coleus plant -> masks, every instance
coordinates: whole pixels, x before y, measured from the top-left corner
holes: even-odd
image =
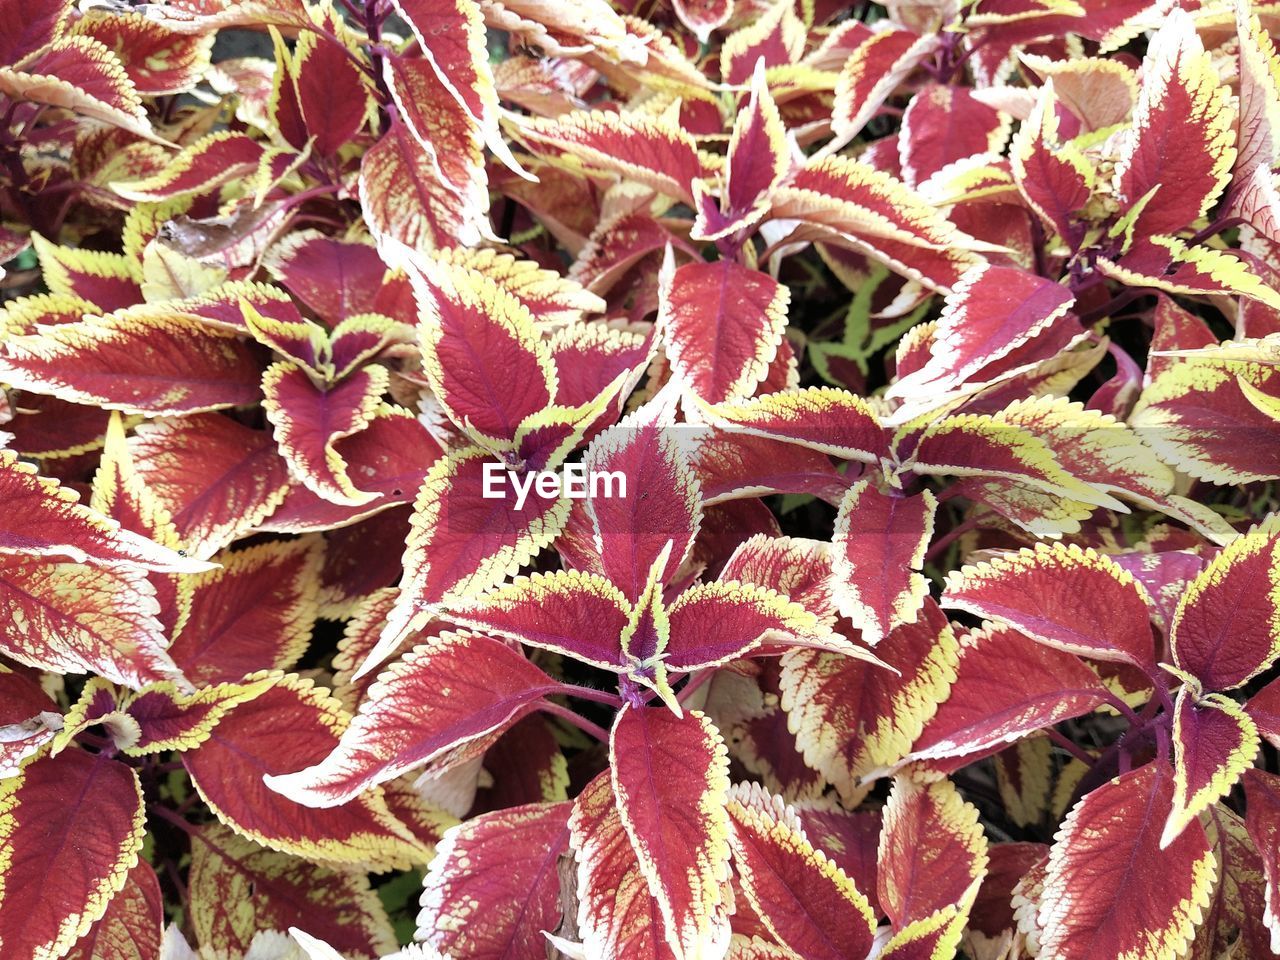
[[[760,958],[1224,958],[1280,954],[1280,557],[1278,433],[1280,12],[1268,4],[1206,0],[997,0],[836,4],[819,0],[448,0],[203,0],[123,6],[0,1],[0,491],[0,956],[29,960]]]

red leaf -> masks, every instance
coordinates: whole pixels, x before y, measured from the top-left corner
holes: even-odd
[[[177,197],[214,191],[223,184],[247,177],[257,172],[266,148],[246,133],[223,131],[210,134],[187,147],[169,162],[168,166],[160,173],[144,179],[112,184],[114,190],[127,199],[137,202],[158,202]]]
[[[863,641],[872,646],[900,625],[916,622],[928,587],[921,572],[925,551],[932,537],[936,499],[928,490],[909,498],[883,493],[865,479],[853,487],[841,502],[833,536],[832,569],[832,589],[839,611],[861,630]]]
[[[875,935],[875,916],[866,898],[836,864],[810,843],[796,814],[779,799],[756,788],[735,790],[728,807],[732,828],[730,835],[739,882],[751,906],[775,940],[808,960],[865,960]]]
[[[683,129],[671,114],[653,117],[640,112],[620,113],[602,109],[574,111],[554,119],[534,119],[522,131],[527,139],[551,154],[564,153],[576,157],[592,169],[618,174],[693,206],[695,202],[691,189],[693,182],[702,175],[702,166],[693,137]]]
[[[63,557],[77,562],[141,568],[167,572],[191,572],[206,568],[204,564],[183,558],[174,552],[120,527],[118,523],[78,503],[74,492],[61,486],[52,478],[40,477],[31,465],[19,460],[11,451],[0,450],[0,499],[6,506],[0,525],[0,554],[34,555],[55,558]]]
[[[140,860],[129,872],[124,886],[111,900],[105,913],[75,945],[66,956],[66,960],[127,960],[132,957],[145,958],[160,955],[164,916],[162,896],[156,873],[147,862]]]
[[[443,85],[429,62],[420,58],[386,57],[384,73],[387,85],[407,128],[429,159],[435,173],[479,223],[483,224],[489,201],[482,149],[474,122]]]
[[[322,498],[342,505],[360,506],[378,498],[378,494],[358,488],[350,475],[349,466],[336,449],[337,442],[364,430],[378,413],[381,397],[388,387],[389,375],[385,367],[372,365],[358,369],[339,384],[318,387],[303,369],[285,360],[272,365],[263,375],[263,409],[272,426],[281,454],[304,485]]]
[[[386,134],[365,153],[360,166],[360,193],[364,220],[375,238],[389,238],[415,250],[422,251],[459,244],[477,243],[491,232],[442,180],[431,160],[398,117],[392,117]]]
[[[1280,916],[1277,909],[1280,904],[1280,778],[1258,769],[1250,769],[1243,774],[1246,800],[1246,824],[1249,836],[1257,853],[1261,856],[1265,879],[1265,909],[1263,920],[1271,934],[1270,943],[1273,953],[1280,942]]]
[[[844,63],[837,81],[835,102],[832,109],[832,127],[837,136],[833,149],[846,143],[856,135],[901,82],[937,46],[936,36],[920,36],[908,29],[888,29],[867,36],[852,52]]]
[[[14,63],[51,41],[59,32],[68,13],[66,6],[57,0],[41,0],[32,4],[20,3],[16,0],[7,0],[0,14],[11,26],[0,39],[0,63]]]
[[[1178,606],[1169,633],[1175,665],[1195,675],[1208,690],[1227,690],[1240,686],[1269,667],[1280,655],[1280,577],[1275,573],[1280,561],[1280,524],[1265,523],[1232,541],[1188,586]]]
[[[208,68],[213,39],[213,34],[191,35],[170,31],[162,24],[139,13],[128,11],[88,10],[73,26],[74,33],[92,36],[115,53],[138,94],[145,96],[157,96],[185,93],[198,82]]]
[[[1231,791],[1243,772],[1253,766],[1260,744],[1259,733],[1252,719],[1235,701],[1219,694],[1196,698],[1188,687],[1178,692],[1173,727],[1175,753],[1173,806],[1161,837],[1161,847],[1166,847],[1207,808]]]
[[[700,493],[696,479],[677,440],[670,414],[655,403],[620,422],[594,441],[582,459],[589,476],[619,473],[625,480],[623,492],[601,488],[596,495],[580,502],[590,522],[591,537],[598,545],[598,571],[619,587],[630,602],[640,599],[652,568],[668,543],[672,545],[664,566],[658,573],[659,582],[665,584],[675,575],[696,537],[701,517]]]
[[[894,270],[944,293],[953,287],[967,269],[981,262],[980,257],[964,248],[973,243],[923,197],[892,176],[859,161],[841,157],[828,157],[811,161],[774,192],[773,217],[794,218],[835,231],[829,239],[884,262]]]
[[[693,32],[701,42],[706,43],[711,33],[725,24],[733,12],[734,6],[732,0],[674,0],[675,11],[681,22]]]
[[[892,670],[838,654],[809,650],[792,650],[782,658],[781,702],[807,764],[819,770],[849,804],[857,801],[871,789],[863,778],[894,765],[910,752],[911,745],[947,695],[954,679],[959,646],[945,617],[933,601],[927,599],[921,619],[892,631],[876,648],[876,653]]]
[[[362,127],[367,116],[369,95],[366,78],[343,46],[314,30],[299,31],[293,55],[293,71],[299,105],[308,135],[314,138],[314,151],[325,158],[335,155],[355,137]]]
[[[1151,764],[1118,777],[1088,794],[1068,814],[1053,846],[1038,915],[1042,951],[1065,960],[1089,960],[1101,956],[1178,956],[1190,938],[1211,893],[1216,868],[1212,849],[1201,824],[1196,820],[1165,850],[1159,848],[1160,831],[1173,798],[1172,776],[1159,764]]]
[[[344,803],[376,783],[384,782],[426,763],[438,771],[482,753],[497,735],[533,709],[542,698],[560,686],[508,645],[491,638],[464,633],[446,633],[428,639],[385,671],[368,694],[350,728],[327,757],[312,759],[313,765],[296,773],[268,777],[269,786],[294,800],[313,806],[330,807]],[[298,767],[296,758],[285,763]]]
[[[6,858],[0,873],[0,910],[6,918],[0,939],[6,960],[33,960],[61,956],[107,912],[112,897],[125,886],[130,869],[136,864],[143,842],[143,796],[136,773],[122,763],[75,748],[30,762],[19,776],[6,780],[0,788],[0,835],[5,837]]]
[[[437,461],[425,478],[418,496],[403,559],[407,574],[381,643],[361,672],[366,672],[383,659],[408,626],[420,618],[423,606],[476,595],[500,582],[552,541],[564,523],[570,501],[555,497],[531,496],[517,509],[515,493],[504,485],[501,497],[486,497],[486,465],[493,463],[485,450],[471,447]]]
[[[791,167],[791,148],[786,138],[786,130],[769,90],[762,61],[758,61],[752,79],[750,98],[735,120],[728,149],[723,187],[717,208],[699,184],[694,187],[698,214],[691,236],[700,240],[718,240],[751,226],[760,220],[768,210],[768,197]]]
[[[896,933],[958,904],[966,914],[987,869],[987,843],[975,808],[964,800],[950,781],[942,780],[924,785],[901,775],[895,781],[884,815],[884,823],[880,839],[878,880],[880,906],[888,914]]]
[[[829,456],[819,451],[764,437],[754,436],[714,427],[699,433],[696,448],[692,453],[693,463],[702,488],[704,504],[712,504],[749,496],[761,496],[777,493],[809,494],[837,506],[849,489],[849,479],[832,464]]]
[[[279,851],[323,862],[391,865],[421,861],[424,852],[403,826],[391,816],[379,791],[372,791],[341,805],[320,811],[302,805],[268,788],[263,781],[301,764],[317,763],[336,747],[349,719],[337,701],[308,681],[286,674],[269,690],[227,712],[200,748],[183,753],[182,760],[201,796],[222,821],[243,836]]]
[[[749,397],[766,374],[786,327],[789,290],[764,273],[741,266],[732,260],[725,259],[712,263],[689,263],[678,268],[672,277],[666,308],[665,338],[673,370],[703,400],[713,404]]]
[[[406,409],[385,405],[365,430],[335,443],[335,451],[349,464],[349,474],[358,479],[362,489],[379,493],[380,498],[360,507],[342,506],[320,498],[299,483],[291,487],[278,507],[258,528],[283,533],[302,533],[343,527],[380,512],[412,501],[422,485],[424,476],[441,456],[440,446],[421,422]],[[399,556],[393,559],[399,570]]]
[[[193,830],[188,884],[191,906],[191,923],[202,949],[219,955],[244,957],[258,932],[297,927],[326,941],[348,957],[375,958],[395,949],[396,939],[386,912],[363,871],[316,865],[257,845],[215,822]]]
[[[960,657],[951,691],[915,742],[909,761],[956,759],[940,766],[947,770],[970,762],[1034,731],[1095,710],[1106,701],[1106,690],[1096,672],[1074,655],[1033,641],[1010,627],[992,626],[968,632],[961,638]],[[1016,672],[1018,684],[1009,683],[1011,671]]]
[[[1054,81],[1051,76],[1045,82],[1032,112],[1013,139],[1010,150],[1010,167],[1022,196],[1036,213],[1051,225],[1062,239],[1077,244],[1083,235],[1083,228],[1076,222],[1092,195],[1095,176],[1093,166],[1078,147],[1059,145],[1059,121]]]
[[[665,649],[664,662],[673,670],[692,671],[727,662],[745,655],[761,644],[799,645],[810,644],[836,649],[849,656],[865,656],[864,652],[833,633],[806,609],[769,589],[728,581],[696,584],[681,594],[667,607],[670,637]]]
[[[479,815],[448,831],[438,846],[424,881],[416,938],[430,944],[446,955],[488,960],[509,960],[540,955],[547,949],[543,931],[556,931],[561,917],[561,897],[558,859],[567,850],[569,802],[549,804],[532,804]]]
[[[727,945],[729,930],[722,886],[729,874],[728,816],[724,806],[728,791],[728,758],[717,730],[705,716],[693,711],[678,719],[664,708],[627,708],[620,713],[611,734],[612,781],[621,819],[662,917],[667,942],[678,957],[716,954]]]
[[[903,114],[900,139],[902,178],[908,185],[917,186],[951,163],[977,154],[1000,155],[1010,128],[1004,115],[976,98],[971,91],[963,87],[931,83],[917,91]]]
[[[1144,81],[1134,113],[1134,122],[1122,141],[1116,167],[1116,192],[1132,211],[1153,189],[1159,193],[1141,209],[1135,230],[1136,237],[1176,233],[1207,213],[1228,181],[1235,156],[1234,114],[1228,103],[1229,91],[1222,85],[1210,55],[1204,49],[1190,17],[1174,11],[1151,41],[1144,62]]]
[[[255,527],[282,502],[290,482],[287,467],[269,433],[245,427],[228,417],[211,414],[202,416],[155,420],[140,427],[128,443],[139,476],[170,515],[185,547],[192,556],[207,557]]]
[[[570,819],[571,845],[576,855],[579,908],[577,920],[579,934],[589,956],[627,957],[636,960],[672,960],[682,955],[674,952],[665,939],[665,921],[640,866],[640,862],[620,816],[608,772],[595,776],[574,801]]]
[[[549,407],[556,397],[556,374],[547,347],[538,334],[531,312],[512,294],[476,270],[435,260],[426,260],[426,272],[410,274],[423,318],[420,325],[424,370],[438,400],[458,426],[497,442],[512,441],[522,420]]]
[[[38,334],[8,338],[0,348],[0,375],[11,385],[82,404],[158,416],[192,413],[258,402],[260,369],[256,349],[230,334],[158,308],[140,307],[100,317],[90,316],[79,322],[41,329]]]
[[[562,571],[551,574],[538,574],[522,577],[472,600],[450,605],[448,615],[452,622],[565,655],[605,670],[625,673],[633,666],[621,647],[632,615],[631,603],[614,584],[596,575],[579,571]]]
[[[61,721],[60,710],[54,700],[44,692],[36,682],[19,673],[3,667],[0,671],[0,779],[18,775],[21,762],[52,740]]]
[[[1104,555],[1073,545],[1039,543],[1034,550],[1028,549],[950,573],[943,599],[944,605],[1007,623],[1037,641],[1070,652],[1106,661],[1126,662],[1152,672],[1155,654],[1146,594],[1132,576]]]
[[[207,739],[212,729],[230,709],[265,692],[275,681],[269,677],[246,683],[227,683],[204,687],[191,695],[181,694],[172,683],[149,685],[145,690],[122,701],[119,707],[139,726],[138,741],[123,751],[130,756],[148,755],[170,750],[185,750],[197,747]]]
[[[485,29],[480,10],[466,0],[439,3],[428,0],[395,0],[395,6],[416,37],[424,55],[441,82],[468,114],[486,145],[505,164],[518,173],[523,171],[512,155],[498,127],[498,98],[488,60]]]
[[[836,456],[876,464],[887,452],[887,444],[883,428],[866,400],[847,391],[826,387],[815,387],[792,392],[773,393],[736,403],[719,405],[711,411],[716,423],[725,429],[794,443]]]
[[[151,682],[182,678],[181,673],[168,654],[153,587],[140,572],[0,555],[0,651],[22,664],[66,674],[96,673],[122,685],[137,688]]]
[[[930,346],[931,357],[924,367],[895,385],[894,392],[903,396],[927,383],[930,390],[947,389],[971,380],[984,380],[983,370],[1042,333],[1065,315],[1075,300],[1065,287],[1025,271],[1011,268],[981,265],[967,272],[949,295]]]
[[[315,538],[261,544],[218,557],[222,566],[193,580],[190,612],[168,650],[190,680],[198,686],[235,681],[260,670],[289,669],[299,660],[309,643],[316,616],[317,580],[321,559]]]
[[[290,234],[271,248],[266,264],[273,276],[331,327],[348,318],[361,314],[378,311],[377,298],[382,289],[386,266],[371,244],[346,241],[313,231],[304,230]]]

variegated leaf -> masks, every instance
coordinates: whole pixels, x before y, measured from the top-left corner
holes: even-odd
[[[1199,698],[1185,686],[1178,694],[1174,712],[1173,737],[1175,748],[1173,808],[1165,824],[1160,841],[1161,848],[1167,848],[1191,822],[1232,789],[1244,771],[1252,767],[1260,745],[1258,729],[1247,713],[1234,701],[1220,694],[1212,694]]]
[[[18,775],[22,762],[48,744],[64,724],[58,705],[33,679],[6,667],[0,669],[0,780]]]
[[[106,912],[113,897],[123,888],[143,846],[144,824],[143,795],[137,774],[119,761],[77,749],[29,761],[20,775],[0,782],[0,837],[4,837],[5,857],[0,866],[0,910],[8,920],[0,928],[0,950],[16,960],[44,960],[63,956]]]
[[[697,217],[691,235],[695,240],[718,240],[758,223],[768,209],[768,200],[773,188],[779,184],[791,166],[790,146],[786,138],[786,129],[768,87],[764,62],[759,60],[754,70],[748,102],[735,121],[729,143],[720,199],[717,206],[699,184],[694,187]],[[731,4],[723,3],[725,10],[731,9]]]
[[[833,231],[831,238],[883,263],[899,273],[942,293],[952,288],[968,268],[981,263],[981,257],[965,247],[978,246],[922,196],[891,175],[862,162],[841,157],[813,159],[774,192],[772,216],[798,220]]]
[[[500,497],[487,496],[489,469],[495,465],[486,450],[471,447],[438,460],[429,471],[418,495],[403,558],[407,573],[379,646],[359,673],[367,672],[381,662],[411,625],[421,619],[424,607],[480,594],[505,579],[556,537],[565,522],[570,502],[561,498],[532,495],[517,509],[515,492],[505,485],[499,488]]]
[[[404,826],[389,813],[380,791],[371,791],[349,802],[323,811],[312,810],[268,788],[263,779],[285,773],[291,766],[318,762],[336,748],[350,718],[338,701],[295,675],[282,675],[269,690],[239,704],[225,714],[199,749],[183,753],[182,760],[201,796],[222,822],[240,835],[279,851],[325,863],[372,864],[383,867],[423,861],[427,854]]]
[[[346,956],[372,960],[395,948],[396,940],[387,915],[365,872],[348,868],[318,865],[262,847],[215,822],[193,829],[188,884],[191,924],[203,955],[221,960],[246,957],[258,932],[298,927],[326,940]]]
[[[940,767],[967,764],[1002,746],[1062,720],[1089,713],[1107,701],[1106,689],[1097,673],[1075,655],[1033,641],[1009,626],[989,626],[962,634],[955,680],[948,694],[913,745],[908,761],[944,761]],[[1018,684],[1009,683],[1010,670],[1017,672]]]
[[[739,881],[752,908],[775,939],[799,956],[821,960],[863,960],[868,954],[875,934],[875,916],[870,904],[843,870],[810,842],[798,817],[781,799],[755,787],[743,786],[731,793],[728,808],[731,825],[730,840]]]
[[[66,674],[96,673],[126,686],[138,688],[152,682],[174,680],[186,683],[166,648],[155,591],[143,572],[46,561],[38,558],[0,555],[0,652],[22,664]]]
[[[782,660],[781,702],[806,763],[823,773],[849,803],[860,799],[871,788],[863,779],[902,760],[945,698],[956,676],[959,648],[950,624],[934,602],[926,601],[922,615],[916,623],[898,627],[876,646],[876,653],[892,670],[833,653],[808,650],[789,651]]]
[[[381,397],[387,388],[390,377],[385,367],[370,365],[357,370],[340,384],[325,387],[317,386],[299,366],[283,361],[270,366],[263,376],[263,409],[272,425],[281,453],[297,477],[318,496],[337,504],[359,506],[376,499],[378,495],[358,488],[350,475],[350,466],[336,449],[336,442],[364,430],[378,413]]]
[[[893,393],[905,396],[926,382],[931,390],[948,389],[969,380],[983,380],[983,370],[1039,335],[1065,315],[1074,302],[1070,292],[1060,285],[1021,270],[984,264],[967,271],[949,296],[930,345],[930,358],[923,367],[895,385]]]
[[[1235,160],[1235,116],[1210,56],[1204,49],[1189,15],[1174,11],[1153,38],[1144,61],[1144,78],[1131,129],[1124,135],[1116,168],[1116,188],[1119,198],[1133,209],[1154,189],[1158,194],[1141,208],[1135,228],[1136,237],[1175,233],[1205,215],[1223,190]]]
[[[1170,629],[1170,644],[1176,665],[1196,676],[1207,690],[1235,689],[1267,669],[1280,655],[1280,525],[1272,519],[1232,541],[1211,563],[1190,582],[1178,605]]]
[[[664,919],[621,818],[608,772],[595,776],[574,801],[569,821],[570,841],[577,862],[578,930],[586,956],[597,957],[625,956],[643,960],[669,960],[678,956],[666,942]]]
[[[1034,547],[949,573],[942,604],[1006,623],[1033,639],[1068,652],[1089,656],[1101,660],[1128,663],[1150,671],[1155,667],[1155,647],[1151,628],[1149,601],[1144,590],[1132,576],[1112,560],[1090,549],[1072,545],[1039,543]]]
[[[33,466],[18,459],[12,451],[0,450],[0,495],[6,506],[4,520],[0,522],[0,554],[64,558],[80,563],[149,569],[160,572],[194,572],[207,568],[206,564],[182,557],[175,551],[120,527],[118,522],[79,503],[75,491],[61,486],[55,479],[39,476]]]
[[[773,393],[736,403],[719,405],[709,410],[714,421],[726,429],[797,444],[833,455],[875,464],[887,453],[887,437],[874,411],[866,400],[850,392],[827,387],[817,387],[791,392]]]
[[[708,718],[694,710],[677,719],[667,709],[626,707],[621,711],[610,735],[611,776],[618,812],[664,923],[666,941],[678,960],[715,955],[726,948],[730,934],[723,886],[729,874],[729,821],[724,805],[728,794],[728,758],[718,732]]]
[[[460,243],[477,243],[491,232],[486,223],[478,222],[475,215],[440,178],[431,160],[398,117],[392,117],[387,133],[362,157],[359,179],[363,218],[374,237],[392,240],[414,250],[423,252]]]
[[[129,872],[124,885],[111,899],[104,914],[75,944],[66,956],[67,960],[143,960],[160,955],[164,915],[161,889],[154,869],[141,858]]]
[[[1158,846],[1164,819],[1173,799],[1173,776],[1158,762],[1131,771],[1090,792],[1074,806],[1057,835],[1052,851],[1038,911],[1041,951],[1064,960],[1090,960],[1098,956],[1172,960],[1180,956],[1207,906],[1218,866],[1202,825],[1195,820],[1164,851]]]
[[[692,184],[702,176],[703,169],[693,137],[682,128],[676,118],[668,113],[658,117],[647,116],[640,112],[621,113],[604,110],[578,110],[555,119],[533,120],[521,128],[522,135],[547,153],[572,159],[591,171],[614,173],[694,206]]]
[[[561,915],[561,894],[558,861],[569,845],[569,802],[528,805],[485,813],[450,829],[441,841],[424,881],[416,937],[447,955],[496,960],[535,955],[547,949],[543,932],[557,929]]]
[[[697,535],[701,518],[700,489],[673,423],[670,410],[655,401],[595,438],[582,460],[588,475],[622,479],[588,492],[594,494],[579,502],[589,523],[594,565],[634,603],[644,591],[652,566],[670,543],[664,566],[658,572],[659,582],[668,583],[683,563]]]
[[[0,375],[8,384],[68,401],[153,416],[182,415],[257,402],[260,370],[256,353],[238,338],[162,308],[144,306],[104,316],[89,316],[79,322],[44,328],[35,334],[9,338],[0,347]]]
[[[452,632],[429,638],[391,666],[370,689],[350,727],[327,756],[313,757],[310,767],[285,775],[281,772],[266,779],[270,787],[297,802],[319,807],[331,807],[348,802],[366,789],[427,763],[435,772],[479,755],[500,732],[537,707],[538,702],[560,686],[506,643],[484,636]]]
[[[213,729],[229,710],[265,692],[275,684],[272,677],[260,677],[244,683],[222,683],[202,688],[191,694],[181,693],[173,683],[152,684],[120,701],[120,709],[140,727],[138,740],[122,752],[131,756],[141,756],[173,750],[181,751],[197,747],[206,740]]]
[[[711,263],[693,263],[680,266],[671,278],[665,311],[664,335],[673,370],[706,403],[717,404],[749,397],[765,376],[786,327],[790,290],[767,275],[726,259]]]
[[[489,277],[467,266],[436,259],[423,261],[426,272],[410,274],[422,317],[420,328],[424,370],[437,399],[457,425],[471,433],[478,442],[501,445],[512,443],[521,421],[550,407],[556,397],[556,373],[547,347],[538,334],[532,314],[518,298]]]
[[[915,623],[928,590],[922,571],[925,551],[932,537],[937,500],[928,490],[909,498],[882,493],[868,478],[851,488],[841,503],[833,535],[832,566],[832,591],[839,611],[858,627],[866,644],[874,645],[900,625]]]
[[[189,555],[205,559],[254,528],[283,502],[290,485],[288,469],[269,433],[251,429],[226,416],[211,414],[192,417],[157,419],[140,426],[127,443],[137,474],[171,518]]]
[[[943,779],[926,785],[901,774],[895,780],[884,815],[884,823],[880,839],[878,881],[880,906],[890,919],[896,934],[939,915],[950,918],[955,907],[962,917],[967,914],[986,871],[988,845],[975,807],[965,801],[951,782]]]
[[[138,180],[113,183],[112,188],[126,199],[141,203],[148,202],[156,203],[184,195],[211,192],[223,185],[239,179],[246,179],[257,172],[264,155],[264,146],[245,133],[223,131],[210,134],[192,144],[172,158],[161,173]]]
[[[624,594],[611,582],[595,574],[573,570],[522,577],[471,600],[449,605],[450,622],[519,641],[525,644],[569,656],[602,669],[625,673],[631,663],[623,653],[622,640],[632,615],[632,605]]]
[[[192,579],[191,612],[172,642],[168,652],[194,684],[233,683],[256,671],[291,668],[299,660],[310,641],[317,614],[317,581],[321,560],[320,544],[314,537],[260,544],[237,551],[218,554],[219,568]]]

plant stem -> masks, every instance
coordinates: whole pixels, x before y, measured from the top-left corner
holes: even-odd
[[[1249,223],[1247,218],[1235,216],[1237,217],[1225,217],[1215,221],[1194,235],[1187,243],[1191,244],[1197,244],[1231,228]]]
[[[1138,726],[1144,723],[1142,718],[1118,696],[1108,690],[1104,695],[1108,704],[1113,707],[1134,726]]]
[[[623,702],[621,697],[616,694],[606,690],[601,690],[570,684],[562,684],[559,692],[566,696],[609,705],[620,708]]]
[[[182,817],[176,813],[159,804],[149,804],[148,812],[176,827],[189,836],[195,833],[196,828]]]
[[[677,699],[682,705],[686,703],[690,696],[707,683],[714,677],[716,672],[716,668],[708,668],[691,675],[689,679],[677,695]]]
[[[1054,729],[1050,728],[1046,731],[1050,741],[1087,765],[1092,766],[1097,759],[1060,732]]]
[[[609,733],[601,727],[581,716],[568,708],[556,703],[546,702],[541,707],[542,711],[559,717],[602,743],[609,743]]]
[[[978,522],[971,518],[958,524],[937,539],[927,550],[924,559],[925,564],[935,561],[949,546],[963,535],[976,529]]]

